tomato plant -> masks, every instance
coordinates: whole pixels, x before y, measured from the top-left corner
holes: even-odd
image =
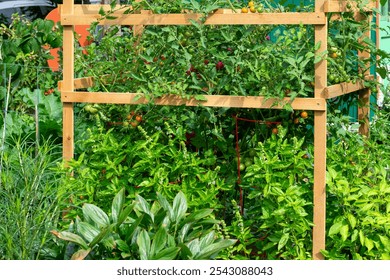
[[[158,13],[199,12],[205,17],[187,26],[145,26],[141,34],[135,34],[132,26],[91,27],[91,44],[84,49],[76,48],[75,77],[92,76],[96,82],[89,91],[144,93],[151,103],[142,105],[75,104],[75,159],[66,167],[56,171],[63,175],[58,191],[73,189],[67,209],[55,232],[58,237],[77,244],[80,255],[116,259],[187,258],[210,257],[214,251],[204,252],[193,250],[200,243],[205,244],[211,240],[225,249],[218,252],[218,259],[307,259],[311,257],[313,161],[313,114],[308,111],[297,111],[288,106],[281,110],[186,107],[160,107],[153,104],[153,99],[168,93],[201,100],[204,95],[234,95],[278,98],[314,97],[314,65],[323,58],[328,60],[328,85],[365,79],[366,64],[379,55],[377,70],[385,78],[389,55],[377,50],[370,40],[359,40],[368,27],[354,20],[351,13],[343,13],[338,20],[329,20],[328,52],[317,56],[313,27],[301,25],[263,26],[209,26],[203,24],[206,15],[218,8],[233,8],[242,13],[256,13],[295,11],[313,11],[313,6],[277,5],[262,1],[145,1],[135,2],[129,14],[145,9]],[[366,140],[348,131],[355,129],[349,118],[339,117],[349,109],[346,105],[357,100],[355,95],[329,100],[328,155],[328,175],[327,250],[325,256],[331,259],[384,259],[389,257],[388,243],[388,183],[389,149],[384,144],[388,138],[388,106],[383,107],[382,118],[375,118],[372,137]],[[0,80],[12,73],[13,99],[6,122],[9,135],[31,133],[36,127],[35,110],[38,105],[40,131],[48,135],[59,135],[61,128],[61,103],[55,85],[59,75],[29,65],[43,66],[48,52],[38,46],[44,42],[53,47],[58,45],[57,30],[52,23],[40,21],[31,25],[23,21],[16,21],[9,29],[2,27],[2,62],[8,63]],[[92,216],[93,209],[109,219],[108,233],[92,243],[89,233],[103,232],[100,219]],[[168,219],[176,229],[190,227],[185,221],[194,218],[191,236],[180,239],[173,227],[160,227]],[[130,211],[119,229],[113,225],[120,211]],[[371,52],[371,58],[360,60],[356,54],[367,50]],[[0,100],[2,104],[8,89],[0,87]],[[178,220],[170,214],[173,210],[183,209]],[[137,205],[128,204],[122,209],[124,198],[135,201]],[[185,243],[191,253],[172,241],[173,236],[177,242]],[[100,11],[102,18],[112,16],[111,11]],[[231,238],[239,240],[232,247],[233,242],[217,243]],[[377,88],[375,82],[365,81],[366,85]],[[14,53],[20,49],[27,52]]]

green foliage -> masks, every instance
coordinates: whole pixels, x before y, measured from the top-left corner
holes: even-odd
[[[2,109],[0,116],[0,121],[5,125],[1,128],[6,131],[6,137],[13,135],[32,136],[39,135],[43,138],[60,137],[62,124],[61,115],[62,106],[58,96],[58,91],[54,90],[61,73],[53,73],[47,64],[47,60],[52,57],[49,52],[50,49],[60,47],[62,38],[59,28],[51,21],[39,19],[31,22],[22,17],[15,15],[10,26],[0,25],[0,105]],[[8,108],[5,107],[5,98],[8,92]],[[9,112],[5,120],[5,112]]]
[[[124,185],[129,196],[134,198],[137,193],[150,198],[155,197],[155,193],[159,192],[172,199],[180,189],[184,191],[190,200],[190,209],[197,209],[200,205],[216,209],[220,207],[216,198],[220,191],[230,189],[227,181],[220,177],[220,167],[215,164],[214,154],[205,151],[203,156],[193,151],[187,149],[185,142],[185,132],[179,124],[174,131],[166,121],[164,128],[156,129],[151,136],[140,124],[136,129],[132,129],[126,134],[119,134],[112,130],[98,132],[88,129],[86,137],[78,143],[82,154],[75,160],[69,163],[71,168],[69,171],[74,173],[74,177],[65,177],[65,184],[72,185],[77,185],[81,196],[89,202],[96,202],[105,209],[109,206],[104,202],[112,199],[114,193],[118,192]]]
[[[41,75],[45,75],[49,70],[42,68],[43,74],[39,72],[36,67],[43,67],[47,67],[47,59],[51,58],[49,51],[50,48],[59,48],[62,44],[62,39],[58,27],[53,31],[55,27],[53,21],[38,19],[31,22],[20,16],[14,16],[11,25],[8,27],[3,24],[0,28],[0,74],[0,84],[4,83],[5,74],[12,76],[13,85],[23,87],[35,86]]]
[[[219,238],[212,229],[218,221],[210,218],[211,209],[201,209],[190,214],[187,213],[187,201],[183,193],[179,192],[175,197],[172,205],[162,194],[157,194],[157,200],[151,203],[139,196],[130,204],[125,203],[125,190],[121,189],[113,199],[111,214],[107,215],[103,210],[92,204],[85,204],[82,208],[84,220],[77,218],[75,224],[75,233],[67,231],[52,231],[52,233],[60,239],[76,244],[80,248],[72,254],[72,259],[84,259],[88,257],[95,259],[129,259],[152,260],[195,259],[208,259],[216,257],[220,251],[235,244],[235,240]]]
[[[0,101],[3,105],[9,91],[11,99],[0,115],[8,145],[2,147],[2,202],[0,213],[4,220],[0,224],[0,251],[5,259],[69,259],[310,259],[312,245],[313,117],[311,112],[293,111],[290,105],[284,110],[271,110],[189,107],[158,107],[153,104],[153,99],[167,93],[202,100],[201,94],[248,95],[282,98],[313,97],[314,65],[325,58],[328,63],[328,85],[362,79],[358,66],[364,70],[367,62],[379,56],[377,71],[384,79],[387,75],[388,54],[377,50],[372,42],[356,40],[369,27],[353,20],[350,13],[343,13],[340,21],[330,21],[328,53],[313,55],[321,44],[314,45],[313,28],[309,26],[207,26],[202,24],[207,14],[218,8],[242,8],[242,1],[143,1],[135,3],[132,13],[142,9],[150,9],[155,13],[177,12],[186,9],[205,14],[203,18],[189,26],[146,26],[142,35],[134,36],[133,28],[115,26],[100,29],[93,24],[93,42],[86,49],[76,48],[76,77],[93,76],[95,83],[90,91],[144,92],[151,102],[141,106],[133,105],[75,104],[76,158],[65,167],[51,168],[58,157],[45,157],[49,149],[42,149],[33,157],[32,147],[10,142],[14,137],[35,132],[46,138],[50,135],[61,137],[61,105],[57,91],[52,92],[60,75],[52,73],[46,66],[49,47],[59,46],[61,35],[52,22],[39,20],[31,23],[17,17],[10,27],[1,26],[0,51]],[[349,105],[357,102],[356,94],[330,100],[328,104],[328,162],[327,249],[324,253],[328,259],[389,259],[388,189],[390,160],[387,142],[389,137],[389,112],[387,104],[377,114],[372,125],[371,137],[367,139],[355,134],[358,125],[350,125],[350,118],[340,116],[348,113]],[[261,12],[312,11],[313,6],[299,7],[265,4]],[[359,60],[355,53],[369,49],[372,55],[369,60]],[[100,10],[101,18],[113,19],[112,11]],[[48,238],[48,228],[52,229],[56,238]],[[366,84],[374,89],[375,84],[366,80]],[[114,0],[111,9],[116,9]]]
[[[40,144],[31,141],[27,138],[11,138],[1,149],[0,177],[0,258],[10,260],[56,259],[60,246],[54,242],[49,233],[50,228],[57,226],[60,219],[61,211],[71,190],[60,187],[60,175],[54,169],[61,159],[60,147],[56,145],[51,141],[46,141]]]
[[[390,203],[389,196],[390,188],[389,181],[390,177],[388,169],[389,151],[381,145],[356,135],[345,141],[341,141],[333,146],[328,152],[329,162],[327,169],[327,184],[329,192],[327,201],[328,217],[327,222],[328,232],[326,257],[332,259],[390,259],[390,253],[389,241],[390,235],[389,219]],[[379,157],[384,161],[378,161]]]
[[[24,88],[15,92],[11,96],[7,110],[7,117],[4,119],[5,114],[1,113],[0,116],[0,121],[5,124],[0,131],[6,130],[5,133],[7,138],[20,135],[30,135],[30,137],[36,137],[32,133],[37,132],[44,138],[50,137],[58,139],[62,137],[62,106],[60,101],[56,95],[45,95],[43,91],[39,89],[32,90],[28,88]],[[5,96],[6,89],[0,86],[0,91],[3,91]]]
[[[98,44],[94,43],[87,47],[88,57],[81,54],[77,57],[77,63],[81,67],[75,70],[86,76],[94,76],[97,82],[92,90],[142,92],[152,99],[167,93],[177,94],[181,96],[197,96],[201,94],[246,95],[264,95],[270,97],[284,97],[286,89],[291,97],[312,95],[313,89],[310,84],[313,80],[314,74],[313,60],[314,56],[312,30],[302,26],[290,27],[288,31],[279,32],[275,42],[270,40],[272,26],[221,26],[217,28],[203,25],[193,22],[193,26],[147,27],[140,37],[132,36],[132,29],[122,28],[122,38],[115,35],[119,30],[117,26],[111,27]],[[272,76],[268,71],[273,67]],[[107,77],[107,73],[116,73]]]
[[[274,136],[264,142],[258,144],[253,164],[247,168],[243,183],[248,191],[248,204],[247,215],[253,222],[252,227],[259,239],[256,244],[258,251],[266,253],[267,259],[309,259],[310,243],[310,237],[312,225],[312,187],[313,181],[312,174],[313,170],[311,158],[304,158],[307,152],[302,147],[305,140],[295,138],[289,139],[285,138],[285,132],[282,128],[278,135]]]

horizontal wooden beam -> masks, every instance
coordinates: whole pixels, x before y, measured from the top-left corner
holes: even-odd
[[[326,87],[323,91],[322,98],[328,99],[333,98],[354,92],[358,91],[365,88],[363,80],[359,80],[354,83],[351,82],[347,83],[346,82]],[[76,90],[81,89],[85,89],[94,86],[94,77],[85,77],[83,78],[74,78],[74,89]],[[63,85],[63,81],[58,81],[58,88],[61,92]],[[373,80],[374,76],[370,75],[366,76],[364,80]],[[305,100],[309,100],[311,99],[305,98],[301,98]],[[206,97],[210,97],[210,95],[203,95]],[[97,94],[99,93],[94,93]],[[285,99],[288,100],[290,99]]]
[[[92,77],[84,77],[82,78],[75,78],[74,81],[74,89],[85,89],[93,86],[94,84],[94,78]],[[64,83],[62,80],[58,82],[58,89],[61,91],[63,87],[63,83]]]
[[[197,100],[196,98],[185,98],[172,94],[167,94],[162,97],[156,98],[152,102],[157,105],[180,106],[184,105],[189,106],[225,107],[234,108],[262,108],[283,109],[285,105],[291,103],[292,108],[296,110],[307,110],[324,111],[326,108],[326,100],[321,98],[296,98],[291,102],[290,98],[285,98],[281,100],[275,99],[266,99],[265,97],[253,96],[237,96],[215,95],[198,95],[206,101]],[[112,93],[90,92],[71,92],[63,91],[61,95],[62,102],[92,103],[111,104],[147,104],[151,102],[149,99],[145,98],[143,94],[139,93]]]
[[[63,26],[70,25],[88,25],[99,20],[99,24],[104,25],[192,25],[191,20],[199,21],[203,16],[203,14],[197,13],[156,14],[140,13],[127,13],[125,8],[116,10],[112,15],[116,19],[103,19],[99,13],[100,5],[75,5],[74,14],[69,14],[61,13],[61,23]],[[240,10],[236,11],[225,9],[220,9],[209,15],[204,24],[208,25],[269,25],[288,24],[295,25],[299,24],[316,25],[324,25],[326,22],[326,17],[324,13],[307,12],[305,13],[247,13],[243,14]]]
[[[357,1],[345,0],[329,0],[325,2],[324,8],[324,12],[334,12],[338,13],[343,12],[351,12],[349,11],[359,12],[360,10],[359,4]],[[362,2],[366,5],[361,9],[366,12],[372,11],[375,7],[376,9],[376,0],[368,0]]]
[[[326,87],[323,92],[323,97],[327,99],[333,98],[347,94],[358,91],[365,88],[364,81],[364,80],[359,80],[355,82],[357,83],[351,83],[353,82],[346,83],[346,82]],[[372,80],[374,78],[373,75],[365,76],[365,80]]]

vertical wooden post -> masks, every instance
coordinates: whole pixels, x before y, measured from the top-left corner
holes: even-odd
[[[314,213],[313,222],[314,220],[313,237],[313,252],[312,250],[313,259],[319,260],[324,258],[320,251],[325,249],[325,233],[326,229],[325,225],[326,219],[326,147],[327,143],[326,139],[327,135],[327,112],[325,108],[325,111],[315,111],[314,114],[314,189],[313,193]],[[323,60],[315,65],[315,98],[323,98],[322,93],[327,84],[327,61]],[[315,25],[315,43],[320,42],[320,47],[317,51],[318,55],[327,50],[327,24],[323,25]],[[316,1],[316,12],[323,12],[325,0]]]
[[[359,133],[368,136],[369,134],[369,129],[370,107],[370,100],[371,92],[370,88],[366,88],[359,91],[358,114],[358,120],[360,125],[359,128]],[[360,58],[365,59],[369,58],[370,54],[367,50],[358,54]],[[371,38],[371,31],[368,26],[368,30],[363,34],[362,41],[366,38]],[[360,20],[366,20],[368,25],[371,26],[372,16],[365,16]],[[366,66],[367,70],[361,72],[365,76],[370,74],[369,63]]]
[[[63,82],[62,91],[74,91],[74,25],[67,25],[63,27]],[[72,159],[74,155],[74,108],[73,103],[69,103],[65,102],[63,105],[63,157],[65,161]],[[60,13],[67,14],[72,14],[74,9],[73,0],[64,0],[63,6]]]
[[[138,36],[142,34],[144,29],[144,26],[142,25],[136,25],[134,26],[133,27],[133,32],[134,36]],[[148,13],[151,11],[139,10],[141,11],[137,11],[137,13],[146,14],[144,13]],[[135,0],[135,2],[141,2],[141,0]]]
[[[368,88],[366,88],[359,91],[359,97],[358,95],[359,100],[358,113],[358,120],[360,125],[359,128],[359,133],[366,136],[369,136],[369,128],[370,108],[370,102],[371,90]]]

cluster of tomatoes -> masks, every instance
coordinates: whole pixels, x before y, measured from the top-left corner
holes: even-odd
[[[304,127],[300,125],[307,124],[309,117],[309,112],[304,110],[302,111],[296,111],[288,115],[288,121],[266,122],[264,123],[273,135],[277,135],[280,133],[279,129],[284,126],[289,126],[289,124],[293,124],[295,128],[291,128],[291,130],[295,130],[296,127]],[[235,163],[237,163],[237,166],[240,171],[244,171],[250,166],[254,163],[254,159],[257,153],[255,148],[253,148],[253,144],[249,144],[249,147],[244,147],[242,151],[240,151],[240,155],[235,157]],[[307,158],[310,156],[306,153],[302,158]]]
[[[143,120],[143,118],[141,114],[137,114],[133,111],[127,115],[125,122],[124,120],[123,123],[123,127],[129,127],[129,126],[133,128],[137,127]]]
[[[335,47],[330,47],[329,50],[329,56],[328,61],[330,62],[328,74],[328,80],[330,84],[337,84],[343,82],[350,82],[352,81],[349,74],[347,72],[345,68],[345,66],[343,62],[344,58],[343,59],[343,54],[339,48]]]
[[[242,7],[241,12],[244,13],[250,13],[248,12],[254,13],[259,12],[257,13],[262,13],[264,11],[264,7],[263,4],[259,3],[260,4],[255,4],[254,1],[250,1],[248,4],[248,6]]]

